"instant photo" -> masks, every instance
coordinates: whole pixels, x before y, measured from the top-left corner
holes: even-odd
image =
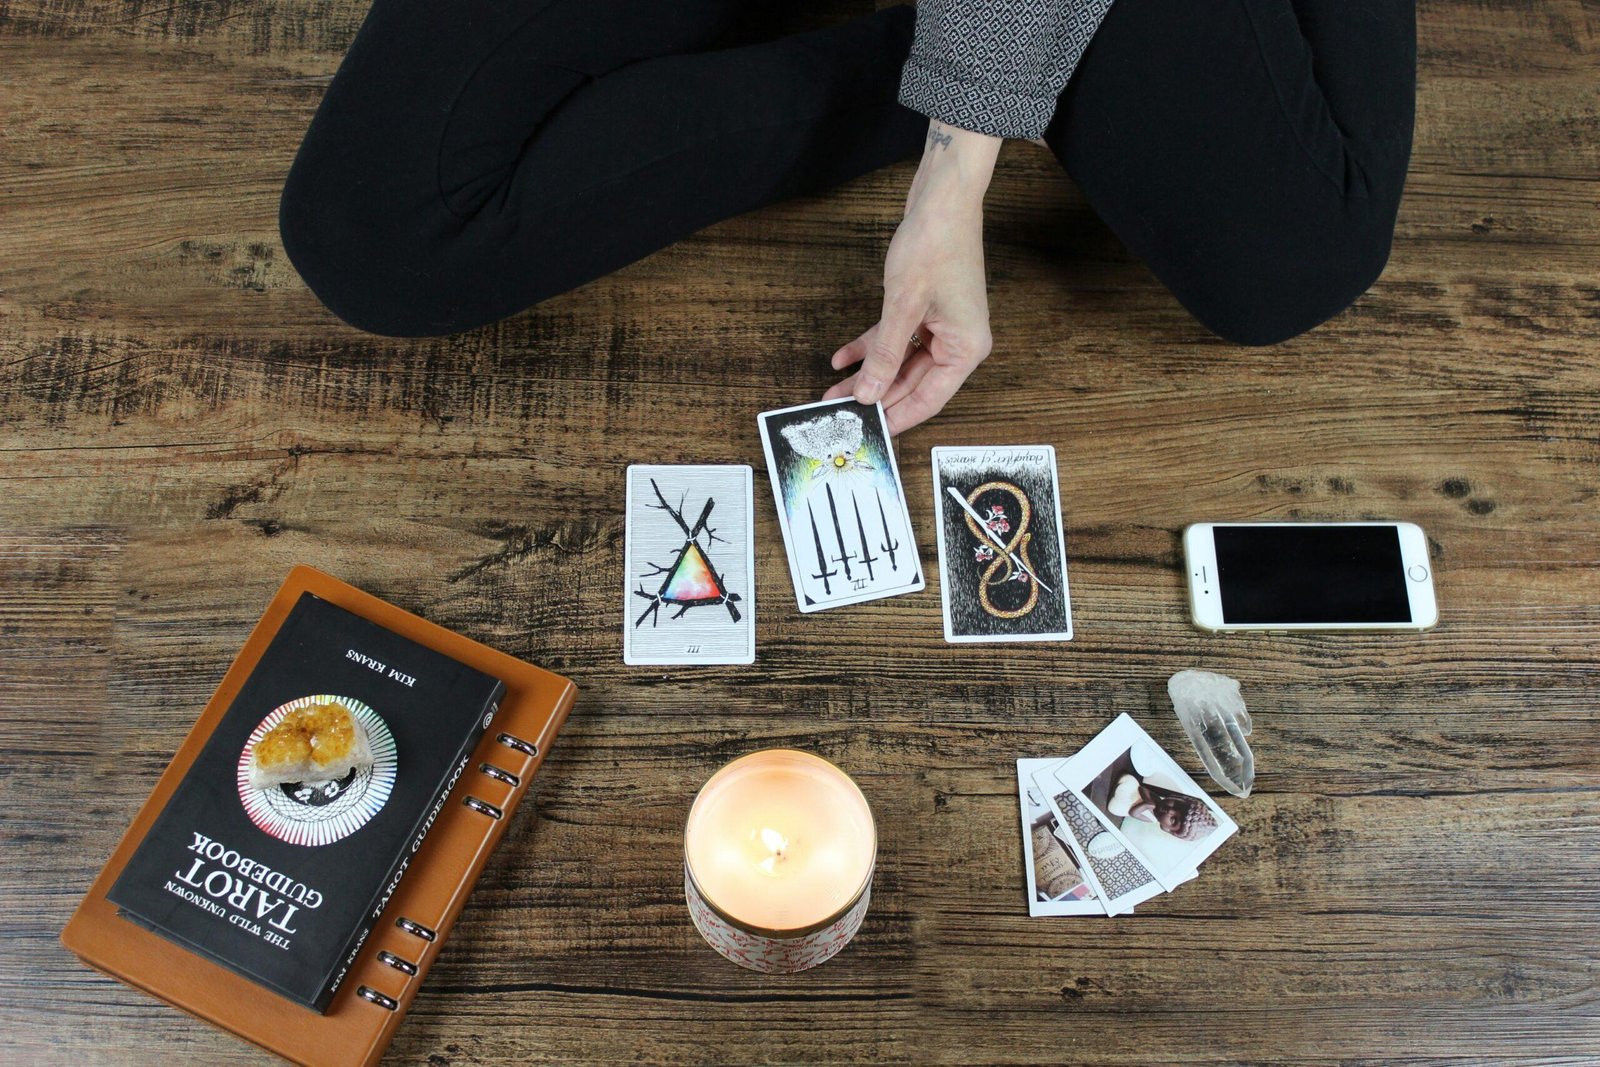
[[[1063,778],[1071,761],[1059,761],[1035,773],[1035,781],[1045,795],[1060,824],[1070,835],[1083,862],[1083,870],[1108,916],[1132,912],[1135,906],[1160,894],[1165,889],[1138,856],[1131,852],[1120,838],[1113,834],[1101,815],[1082,800]]]
[[[1063,828],[1033,778],[1034,772],[1054,762],[1047,759],[1018,759],[1017,764],[1019,800],[1021,813],[1024,868],[1030,917],[1105,914],[1074,852],[1069,833]]]
[[[1236,824],[1131,717],[1122,714],[1070,761],[1057,776],[1081,795],[1167,889],[1193,877],[1199,865],[1236,831]]]

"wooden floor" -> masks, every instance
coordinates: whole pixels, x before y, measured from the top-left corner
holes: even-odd
[[[288,567],[306,561],[450,627],[575,678],[581,701],[541,778],[538,811],[520,814],[397,1040],[392,1062],[448,1065],[529,1062],[1596,1062],[1600,1055],[1600,131],[1600,8],[1592,0],[1423,2],[1418,144],[1390,270],[1356,307],[1311,335],[1270,350],[1242,350],[1209,338],[1111,238],[1040,150],[1010,147],[992,193],[989,244],[997,353],[944,415],[898,442],[925,564],[934,566],[927,451],[935,444],[1051,442],[1059,450],[1078,637],[1068,645],[977,648],[943,644],[936,582],[921,594],[805,618],[794,610],[773,509],[758,495],[759,659],[754,668],[626,669],[619,657],[623,473],[634,461],[761,463],[754,413],[820,395],[829,351],[872,321],[881,256],[910,172],[903,168],[721,225],[508,323],[455,338],[404,343],[359,335],[325,314],[286,261],[275,230],[277,193],[300,136],[363,11],[363,0],[0,0],[0,1060],[10,1063],[254,1063],[263,1055],[75,964],[55,938]],[[1027,918],[1012,760],[1070,752],[1124,710],[1183,753],[1164,679],[1191,665],[1239,676],[1257,719],[1258,794],[1224,803],[1242,829],[1193,883],[1119,920]],[[716,958],[688,924],[680,880],[682,821],[697,785],[731,756],[774,744],[812,748],[854,773],[875,806],[883,842],[871,913],[859,938],[832,964],[798,977],[757,977]],[[1186,625],[1177,532],[1192,520],[1413,519],[1432,538],[1443,623],[1417,637],[1205,637]]]

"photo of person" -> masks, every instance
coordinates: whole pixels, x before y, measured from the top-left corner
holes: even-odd
[[[1183,841],[1200,841],[1215,831],[1218,825],[1203,799],[1184,792],[1177,783],[1164,777],[1157,768],[1142,773],[1134,760],[1134,748],[1130,747],[1089,783],[1085,791],[1090,801],[1118,825],[1130,818],[1153,824],[1162,832]]]
[[[1168,890],[1194,876],[1199,864],[1237,830],[1236,825],[1174,760],[1129,717],[1122,715],[1075,757],[1065,778],[1087,803],[1104,815],[1110,827],[1145,864],[1157,880]]]

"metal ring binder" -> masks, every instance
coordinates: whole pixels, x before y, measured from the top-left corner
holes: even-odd
[[[502,819],[503,811],[497,807],[472,796],[466,796],[463,802],[465,806],[497,820]]]
[[[391,952],[384,950],[377,953],[377,958],[385,964],[410,976],[414,976],[419,972],[416,964],[400,957]]]
[[[403,930],[428,942],[433,942],[437,936],[436,932],[429,928],[402,916],[396,920],[396,926]]]
[[[520,778],[514,774],[485,761],[480,764],[480,771],[489,777],[515,787],[520,784]]]
[[[503,732],[498,735],[498,742],[531,757],[538,755],[537,745]]]
[[[392,1012],[398,1010],[399,1005],[397,1001],[363,984],[357,991],[359,996],[371,1002]]]

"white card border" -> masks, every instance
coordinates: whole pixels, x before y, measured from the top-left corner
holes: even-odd
[[[910,556],[916,563],[915,580],[905,586],[876,590],[863,595],[835,600],[824,605],[814,604],[808,607],[802,592],[803,587],[794,551],[787,511],[783,502],[767,421],[771,417],[808,409],[848,405],[855,402],[849,397],[818,401],[757,413],[758,432],[765,456],[784,548],[798,611],[809,614],[919,591],[927,586],[912,526],[909,503],[906,497],[904,481],[899,470],[894,439],[890,436],[881,402],[874,405],[883,434],[893,474],[900,493],[901,512],[905,517],[906,538]]]
[[[930,465],[932,475],[942,614],[945,641],[954,644],[979,643],[1064,642],[1073,640],[1072,609],[1063,524],[1060,482],[1055,448],[1051,445],[984,445],[980,446],[936,446],[931,450]],[[940,480],[940,464],[942,455],[966,453],[1008,450],[1047,451],[1056,493],[1055,519],[1063,596],[1067,623],[1067,631],[1047,634],[959,635],[954,633],[949,600],[951,586],[948,574],[947,549],[943,517],[945,492]]]
[[[623,552],[624,580],[622,588],[623,662],[630,666],[705,666],[754,664],[756,657],[756,576],[754,558],[755,532],[753,490],[753,467],[748,464],[631,464],[626,468],[624,502],[625,520]],[[745,502],[747,539],[746,550],[746,569],[748,592],[742,601],[750,636],[747,655],[739,657],[719,656],[639,657],[633,653],[630,620],[632,582],[629,570],[629,546],[632,540],[634,516],[630,504],[633,498],[635,471],[665,469],[683,472],[716,472],[742,471],[746,490]]]
[[[1152,880],[1144,886],[1116,898],[1109,898],[1085,856],[1084,872],[1095,889],[1108,916],[1132,913],[1136,906],[1161,894],[1166,891],[1152,871],[1145,867]],[[1056,797],[1062,792],[1071,792],[1076,796],[1077,792],[1060,778],[1060,772],[1070,760],[1062,760],[1038,773],[1034,777],[1046,794],[1047,801],[1059,820],[1068,827],[1069,834],[1076,840],[1076,835],[1071,829],[1071,823],[1060,810]],[[1104,828],[1110,829],[1101,812],[1092,805],[1087,805],[1092,817]],[[1145,861],[1139,853],[1132,852],[1142,865]],[[1076,852],[1087,848],[1085,841]],[[1119,843],[1124,839],[1117,835]]]
[[[1028,787],[1039,788],[1033,773],[1058,761],[1048,758],[1018,758],[1016,762],[1019,810],[1022,834],[1024,884],[1030,917],[1046,917],[1088,915],[1102,916],[1107,913],[1099,898],[1096,884],[1074,845],[1068,842],[1067,847],[1090,889],[1091,895],[1087,898],[1068,901],[1036,901],[1037,888],[1033,881],[1034,853],[1031,834],[1032,826],[1027,795]],[[1044,803],[1054,818],[1059,819],[1059,815],[1047,797]]]

